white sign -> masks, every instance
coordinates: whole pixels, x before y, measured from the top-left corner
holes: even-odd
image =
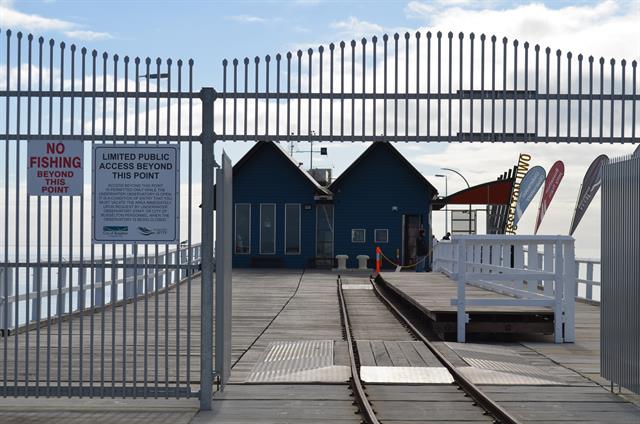
[[[94,145],[93,150],[92,230],[94,243],[178,243],[179,237],[179,147],[172,145],[153,145],[137,146],[115,145]]]
[[[28,141],[27,170],[27,187],[28,195],[47,196],[68,196],[81,195],[83,188],[83,141],[68,140],[64,141]]]

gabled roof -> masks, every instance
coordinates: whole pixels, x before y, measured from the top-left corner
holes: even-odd
[[[376,149],[384,148],[396,158],[408,169],[415,174],[418,179],[432,191],[434,195],[438,193],[437,189],[432,184],[389,142],[377,141],[379,142],[373,142],[349,167],[342,173],[330,184],[329,189],[332,190],[363,161]]]
[[[295,161],[295,159],[288,154],[277,144],[271,141],[258,141],[233,167],[233,173],[236,174],[240,168],[246,164],[256,153],[265,148],[272,148],[284,158],[314,187],[319,194],[326,195],[332,195],[329,189],[321,185],[305,170]]]

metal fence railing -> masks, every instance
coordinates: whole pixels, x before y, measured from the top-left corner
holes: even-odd
[[[601,313],[601,353],[600,360],[602,377],[640,395],[640,260],[640,180],[640,156],[613,159],[604,167],[602,177],[602,216],[602,290]]]

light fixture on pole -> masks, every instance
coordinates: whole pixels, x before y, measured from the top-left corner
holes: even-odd
[[[467,186],[467,188],[470,188],[470,185],[467,179],[458,171],[454,169],[450,168],[440,168],[443,170],[453,172],[461,177],[465,182]],[[468,228],[469,234],[473,233],[472,232],[472,206],[473,205],[469,204]]]
[[[445,198],[448,197],[448,179],[447,175],[441,174],[436,174],[435,177],[444,178],[445,180]],[[445,205],[445,234],[449,232],[448,227],[448,207],[446,203]]]

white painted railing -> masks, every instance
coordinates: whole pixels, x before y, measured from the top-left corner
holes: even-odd
[[[577,285],[576,288],[576,300],[596,305],[600,305],[600,289],[601,285],[600,276],[600,260],[588,258],[576,258],[576,270],[575,272]],[[544,252],[538,250],[537,255],[537,263],[543,263],[544,257]],[[525,253],[528,262],[528,250],[525,246]],[[538,289],[542,290],[541,284]]]
[[[0,263],[0,333],[7,331],[12,332],[25,325],[79,311],[100,307],[126,299],[131,299],[170,287],[196,271],[201,261],[201,244],[195,244],[191,246],[181,246],[177,249],[150,255],[141,255],[101,259],[68,261]]]
[[[458,282],[457,299],[452,299],[451,304],[457,307],[457,340],[464,343],[466,324],[469,318],[465,308],[471,306],[527,306],[550,308],[554,314],[554,330],[556,343],[575,341],[574,327],[575,317],[576,265],[574,253],[574,238],[567,236],[521,236],[499,235],[460,235],[453,237],[450,242],[439,242],[434,249],[434,269],[448,275]],[[496,298],[466,298],[466,285],[471,285],[509,296]],[[525,250],[532,252],[541,250],[543,255],[525,255]]]

